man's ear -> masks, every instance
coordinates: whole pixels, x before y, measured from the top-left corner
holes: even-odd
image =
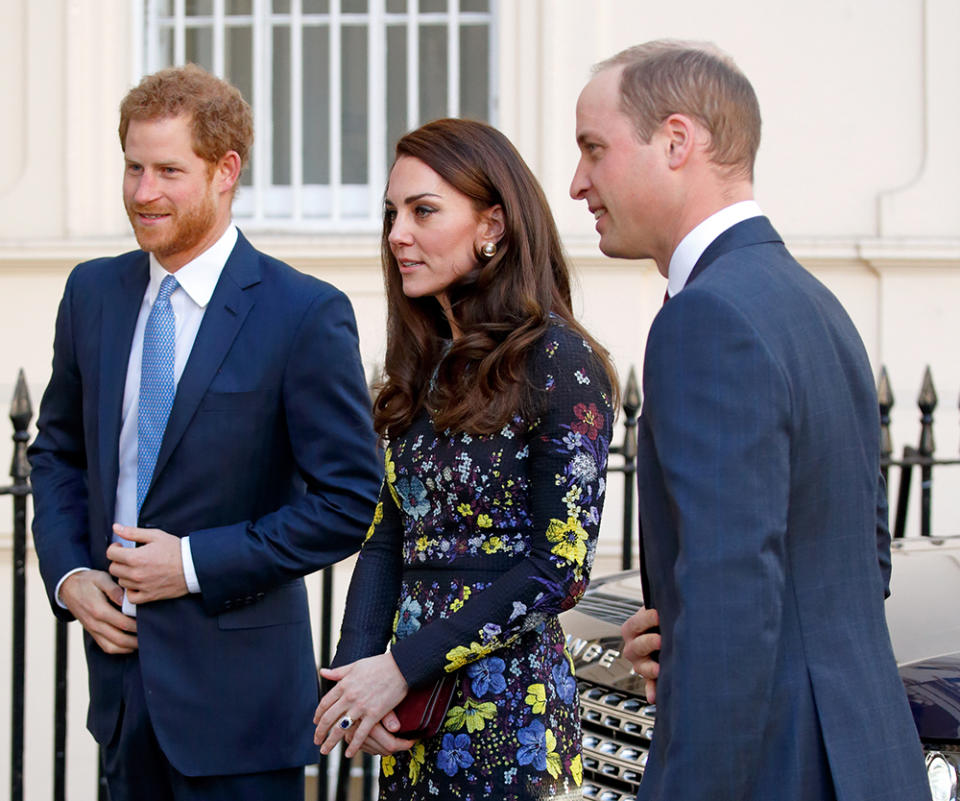
[[[481,213],[481,221],[478,231],[481,241],[481,245],[488,241],[496,243],[501,239],[505,231],[504,213],[501,205],[497,204],[487,209]]]
[[[687,115],[676,113],[668,116],[661,126],[664,136],[664,146],[666,153],[668,166],[672,169],[678,169],[684,166],[694,151],[698,130],[696,123]]]
[[[217,188],[218,192],[231,192],[239,179],[242,166],[241,160],[237,151],[229,151],[220,158],[214,167],[214,179],[217,183]]]

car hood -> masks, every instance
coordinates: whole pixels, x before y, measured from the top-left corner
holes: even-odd
[[[960,741],[960,614],[960,537],[918,538],[895,540],[891,549],[892,564],[891,595],[885,606],[894,652],[921,738],[927,741]],[[578,606],[561,617],[579,678],[633,695],[643,695],[643,681],[630,672],[630,664],[619,655],[622,644],[619,625],[643,604],[638,570],[594,579]]]

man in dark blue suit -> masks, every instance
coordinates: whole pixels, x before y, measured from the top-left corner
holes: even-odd
[[[639,502],[645,601],[659,613],[660,635],[648,631],[657,613],[643,611],[624,625],[625,653],[646,678],[657,703],[657,724],[638,799],[668,801],[914,801],[930,798],[920,745],[891,649],[883,607],[890,571],[885,492],[879,477],[879,419],[870,364],[855,327],[835,297],[794,260],[753,199],[753,166],[760,135],[760,114],[752,86],[731,61],[712,47],[653,41],[628,50],[601,64],[577,102],[577,135],[581,156],[570,194],[589,203],[605,255],[626,258],[652,258],[668,282],[668,298],[649,331],[644,362],[644,402],[638,435]],[[648,653],[659,646],[659,672]]]
[[[36,440],[30,451],[35,502],[34,537],[43,578],[56,616],[83,624],[90,688],[88,727],[101,746],[112,801],[303,799],[303,765],[317,760],[311,717],[319,699],[304,576],[356,551],[373,514],[380,474],[353,311],[343,293],[255,250],[231,222],[231,201],[252,144],[252,114],[237,90],[196,66],[149,75],[122,101],[120,137],[125,156],[124,202],[141,250],[78,265],[68,279],[57,320],[52,376],[42,402]]]

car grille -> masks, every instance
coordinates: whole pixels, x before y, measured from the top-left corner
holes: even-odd
[[[599,591],[591,591],[580,600],[577,606],[577,611],[595,618],[620,626],[642,607],[642,602],[614,595],[605,594]]]
[[[582,787],[584,798],[602,801],[632,801],[636,794],[646,764],[655,718],[655,706],[644,704],[644,699],[624,694],[581,679],[578,683],[580,695],[584,777]]]

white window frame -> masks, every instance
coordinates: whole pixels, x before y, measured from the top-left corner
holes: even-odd
[[[253,33],[252,73],[255,140],[252,161],[252,185],[239,187],[233,209],[235,219],[251,230],[310,231],[345,233],[378,230],[382,219],[382,191],[387,179],[386,59],[387,25],[406,24],[407,79],[406,114],[408,130],[420,124],[419,93],[419,25],[447,25],[447,116],[459,117],[460,31],[465,25],[489,25],[489,77],[488,122],[497,125],[498,60],[496,51],[498,0],[490,0],[489,12],[462,12],[459,0],[448,0],[447,12],[419,12],[420,0],[408,0],[406,13],[386,13],[386,0],[369,0],[367,13],[342,13],[340,0],[329,0],[329,13],[303,15],[301,0],[290,0],[290,13],[273,14],[270,0],[252,0],[252,15],[226,16],[224,0],[213,0],[213,15],[187,17],[185,0],[172,0],[172,16],[159,18],[158,0],[130,0],[135,33],[133,81],[168,65],[160,56],[160,27],[173,31],[174,65],[185,63],[187,27],[199,27],[212,29],[214,74],[225,75],[225,27],[249,25]],[[368,46],[367,112],[368,116],[367,171],[368,185],[341,184],[341,30],[345,25],[367,24]],[[329,29],[329,185],[303,184],[302,67],[303,25],[327,25]],[[291,49],[290,104],[290,185],[272,185],[272,26],[289,26]]]

